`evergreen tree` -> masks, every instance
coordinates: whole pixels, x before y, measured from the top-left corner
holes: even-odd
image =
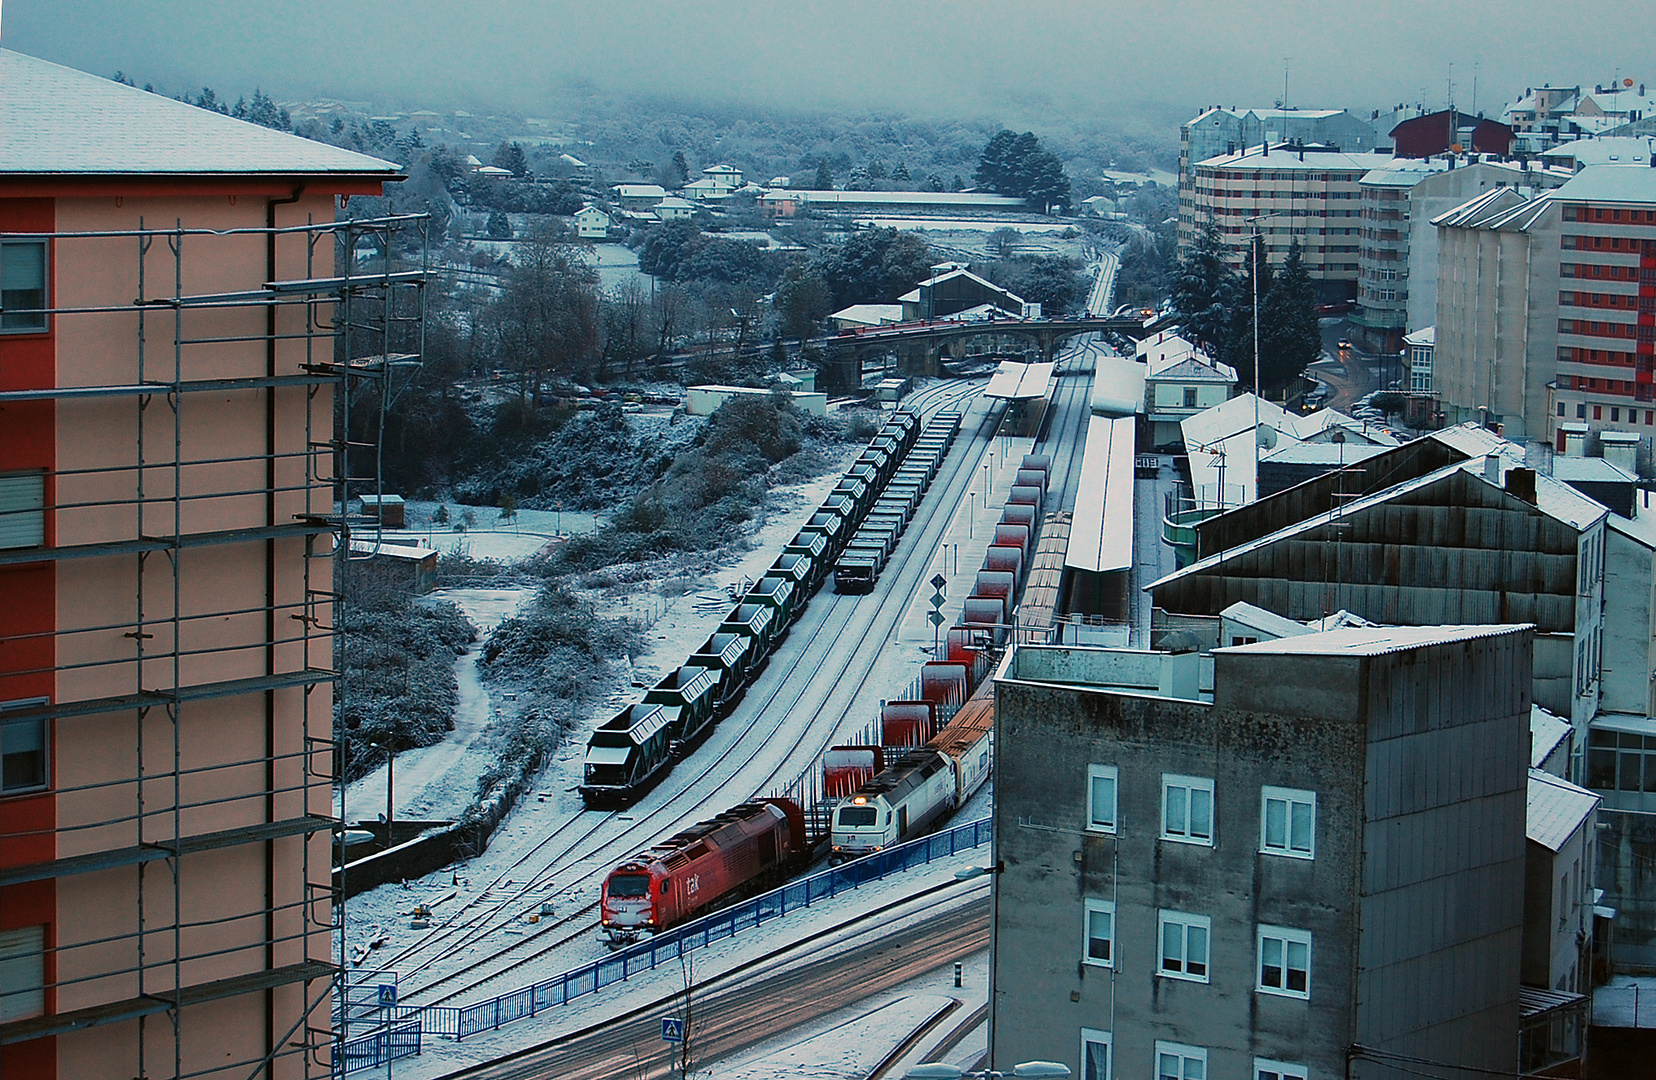
[[[974,182],[981,189],[992,192],[1001,192],[1005,186],[1011,170],[1012,151],[1018,136],[1008,129],[1002,129],[991,138],[982,151],[979,163],[974,174]]]
[[[925,181],[924,190],[933,193],[942,193],[945,189],[944,181],[941,176],[935,172],[928,175]]]
[[[682,187],[689,182],[689,172],[687,162],[681,149],[672,154],[671,164],[676,180],[676,186]]]
[[[525,178],[529,171],[525,152],[521,144],[514,142],[500,144],[493,156],[491,164],[497,167],[506,169],[519,179]]]
[[[868,163],[865,170],[868,178],[876,181],[886,179],[886,173],[885,166],[883,159],[876,157]]]
[[[896,183],[906,186],[912,182],[912,178],[906,166],[906,163],[900,161],[893,172],[891,178]]]
[[[511,226],[507,215],[497,209],[489,215],[486,227],[489,238],[500,240],[510,239],[513,235]]]
[[[824,160],[818,164],[814,181],[813,188],[820,191],[830,191],[834,189],[834,181],[833,172],[828,161]]]
[[[1240,288],[1235,275],[1224,261],[1222,243],[1216,227],[1210,221],[1200,231],[1190,252],[1180,263],[1170,299],[1187,336],[1214,357],[1229,356],[1233,311]]]
[[[1316,289],[1303,262],[1300,245],[1297,239],[1292,243],[1286,260],[1262,298],[1260,320],[1261,342],[1261,377],[1263,385],[1269,390],[1280,391],[1301,375],[1321,354],[1321,336],[1316,311]]]

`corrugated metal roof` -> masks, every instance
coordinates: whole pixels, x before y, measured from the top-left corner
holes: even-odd
[[[1129,569],[1133,563],[1134,479],[1134,446],[1136,419],[1131,416],[1117,418],[1095,415],[1090,419],[1071,531],[1064,566],[1094,572],[1109,572]]]
[[[236,119],[8,50],[0,52],[0,175],[24,176],[89,175],[107,176],[200,175],[322,175],[397,178],[402,169],[396,164]]]
[[[1599,795],[1532,767],[1529,771],[1526,816],[1526,835],[1529,840],[1539,843],[1553,851],[1558,851],[1587,820],[1600,801]]]
[[[1502,487],[1485,477],[1483,458],[1473,459],[1451,464],[1358,500],[1337,511],[1319,514],[1243,544],[1210,556],[1144,586],[1148,590],[1183,577],[1194,575],[1279,541],[1393,500],[1400,496],[1432,486],[1457,472],[1465,472],[1494,487]],[[1561,482],[1540,474],[1535,477],[1538,510],[1580,532],[1611,514],[1607,509]],[[1194,478],[1196,459],[1192,453],[1191,465]]]
[[[1455,625],[1419,627],[1347,627],[1299,636],[1215,649],[1216,653],[1259,653],[1274,654],[1375,656],[1426,646],[1516,633],[1533,625],[1517,624]]]
[[[1552,194],[1559,201],[1624,202],[1656,202],[1656,169],[1648,167],[1648,153],[1640,168],[1617,165],[1589,165]]]
[[[1250,628],[1259,630],[1279,638],[1302,636],[1313,632],[1313,628],[1305,624],[1243,601],[1238,601],[1221,611],[1221,617]]]

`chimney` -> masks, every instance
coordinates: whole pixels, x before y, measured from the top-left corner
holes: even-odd
[[[1635,432],[1607,431],[1599,432],[1603,456],[1606,461],[1623,469],[1633,475],[1637,475],[1636,457],[1641,437]]]
[[[1536,502],[1536,474],[1534,469],[1523,467],[1513,467],[1506,472],[1505,491],[1533,506]]]
[[[1484,479],[1491,484],[1499,485],[1501,481],[1502,458],[1497,454],[1488,454],[1484,460]]]

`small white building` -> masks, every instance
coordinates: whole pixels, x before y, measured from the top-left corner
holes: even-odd
[[[1151,428],[1150,445],[1154,447],[1178,442],[1181,438],[1180,425],[1190,416],[1229,400],[1237,388],[1239,379],[1235,369],[1208,356],[1193,343],[1174,333],[1165,332],[1140,341],[1135,358],[1146,366],[1144,411]]]
[[[827,394],[811,393],[781,389],[776,391],[766,388],[745,387],[708,384],[688,388],[685,402],[687,414],[694,416],[710,415],[726,402],[736,397],[768,397],[774,392],[780,392],[788,396],[796,408],[813,416],[822,417],[827,416]]]
[[[1579,994],[1590,985],[1585,944],[1592,939],[1595,824],[1600,798],[1591,791],[1532,767],[1528,774],[1526,821],[1525,893],[1521,980],[1531,986]]]
[[[624,210],[651,210],[667,196],[666,190],[657,184],[620,184],[613,188],[619,203]]]
[[[578,238],[587,239],[605,239],[612,224],[610,216],[602,210],[589,204],[574,215],[574,219]]]
[[[669,196],[662,199],[654,208],[655,216],[663,221],[687,220],[692,217],[696,208],[686,199],[675,196]]]
[[[702,170],[703,178],[728,191],[734,190],[743,186],[744,179],[741,170],[729,165],[720,164],[707,167]]]

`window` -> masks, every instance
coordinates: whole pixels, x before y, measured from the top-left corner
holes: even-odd
[[[1183,388],[1183,407],[1188,408],[1193,408],[1197,407],[1197,403],[1198,387],[1188,386]]]
[[[1309,996],[1309,957],[1311,946],[1311,934],[1299,930],[1261,925],[1258,931],[1259,974],[1257,988],[1260,992],[1305,998]]]
[[[1117,812],[1117,793],[1118,771],[1114,766],[1088,765],[1088,830],[1112,833],[1116,832]]]
[[[1155,1044],[1155,1052],[1157,1060],[1156,1080],[1206,1080],[1207,1051],[1202,1048],[1157,1040]]]
[[[1262,788],[1261,827],[1261,852],[1308,859],[1314,857],[1315,808],[1316,797],[1314,792],[1266,786]]]
[[[46,243],[42,240],[0,242],[0,331],[21,332],[44,332],[47,328],[46,314],[41,309],[46,308]]]
[[[1306,1066],[1255,1058],[1253,1065],[1253,1080],[1308,1080],[1308,1071]]]
[[[1213,841],[1213,797],[1214,785],[1212,779],[1163,774],[1163,809],[1162,838],[1212,846]]]
[[[1082,1074],[1081,1080],[1110,1080],[1111,1070],[1112,1033],[1083,1027],[1081,1034],[1082,1039],[1081,1048]]]
[[[46,748],[47,720],[43,717],[6,720],[6,712],[47,704],[46,698],[0,703],[0,796],[44,789],[47,785]]]
[[[1113,939],[1115,906],[1113,902],[1089,898],[1085,900],[1085,936],[1083,961],[1088,964],[1106,967],[1113,967]]]
[[[0,550],[38,547],[44,544],[44,473],[36,471],[0,475]]]
[[[1210,919],[1206,916],[1164,910],[1158,912],[1160,945],[1159,974],[1202,982],[1209,982],[1209,955]]]
[[[0,1023],[42,1015],[44,1011],[44,950],[45,926],[29,926],[0,932]]]

